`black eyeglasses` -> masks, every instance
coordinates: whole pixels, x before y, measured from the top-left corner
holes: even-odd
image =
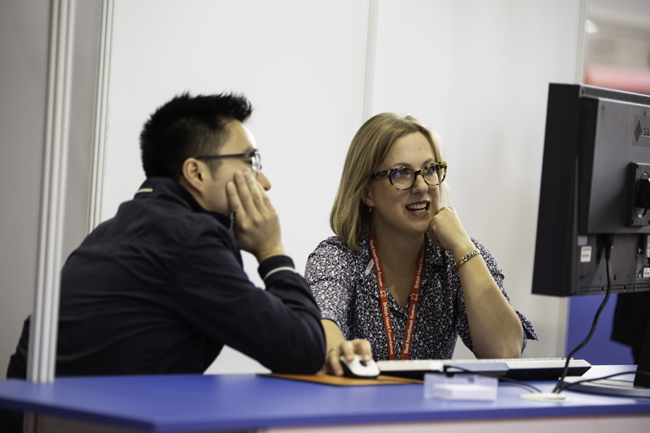
[[[422,175],[423,179],[428,186],[436,186],[443,182],[446,176],[447,163],[444,161],[430,163],[420,170],[414,170],[408,167],[403,167],[393,168],[375,173],[370,176],[373,180],[387,175],[391,184],[399,190],[407,190],[413,187],[418,175]]]
[[[250,162],[253,170],[258,176],[261,172],[262,168],[261,157],[258,151],[255,150],[250,152],[238,154],[214,155],[198,156],[194,158],[198,159],[202,159],[206,160],[228,158],[251,158]]]

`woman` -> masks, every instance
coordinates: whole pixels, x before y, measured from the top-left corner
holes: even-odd
[[[368,120],[353,138],[346,159],[340,184],[330,217],[330,224],[336,235],[322,242],[310,256],[306,267],[306,276],[322,312],[327,344],[326,366],[329,373],[343,375],[339,357],[351,361],[356,353],[366,359],[451,359],[458,334],[478,358],[518,358],[525,347],[527,339],[538,339],[531,323],[512,308],[502,286],[503,276],[494,259],[485,247],[467,235],[454,209],[444,206],[446,165],[442,160],[439,138],[413,117],[382,113]]]

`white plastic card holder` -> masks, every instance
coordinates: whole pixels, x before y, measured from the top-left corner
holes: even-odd
[[[424,375],[424,398],[436,398],[448,400],[470,400],[493,401],[497,398],[498,382],[497,378],[468,374],[456,374],[452,376],[438,373],[429,373]]]

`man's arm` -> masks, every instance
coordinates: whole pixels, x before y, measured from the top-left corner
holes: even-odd
[[[178,314],[200,332],[214,340],[229,346],[255,359],[274,372],[305,374],[314,373],[322,367],[325,355],[325,339],[320,320],[320,311],[303,277],[293,271],[293,262],[289,257],[278,255],[271,257],[260,264],[259,271],[265,280],[266,290],[259,289],[250,282],[240,263],[239,255],[232,250],[234,242],[225,228],[218,231],[206,227],[199,230],[194,230],[183,246],[184,266],[176,274],[176,307]]]
[[[304,278],[294,271],[293,261],[285,255],[281,241],[279,219],[264,190],[250,174],[237,173],[233,182],[227,184],[227,192],[232,211],[236,212],[234,235],[241,248],[254,254],[260,263],[259,272],[265,283],[267,291],[256,288],[249,280],[229,246],[227,240],[215,232],[200,233],[184,248],[191,275],[184,281],[195,283],[185,285],[183,292],[187,297],[183,304],[187,304],[186,317],[214,339],[230,346],[255,359],[275,372],[294,373],[314,373],[322,367],[325,356],[325,339],[320,320],[320,311]]]

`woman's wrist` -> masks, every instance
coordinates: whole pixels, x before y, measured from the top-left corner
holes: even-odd
[[[453,255],[456,262],[460,260],[477,247],[470,241],[469,237],[466,242],[463,242],[456,246],[451,251]]]
[[[480,255],[480,251],[478,249],[474,249],[460,259],[454,264],[454,268],[456,271],[467,262],[474,257],[478,255]]]

